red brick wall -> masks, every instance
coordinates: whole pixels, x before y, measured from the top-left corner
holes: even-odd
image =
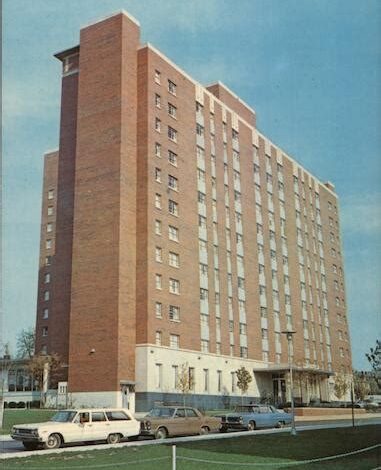
[[[78,111],[73,254],[69,382],[70,391],[118,390],[120,379],[134,379],[135,282],[135,248],[136,126],[133,122],[136,118],[136,51],[139,39],[139,31],[136,25],[120,14],[82,30],[80,44],[80,71],[78,101]],[[128,68],[132,73],[127,76]]]

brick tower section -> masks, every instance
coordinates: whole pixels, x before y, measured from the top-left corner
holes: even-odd
[[[122,13],[81,30],[80,49],[75,190],[70,325],[69,380],[69,391],[114,391],[118,389],[121,380],[134,380],[135,354],[135,321],[136,299],[135,289],[136,269],[136,145],[137,100],[137,49],[139,45],[139,27]]]
[[[53,261],[54,267],[54,276],[52,286],[52,294],[54,309],[54,319],[49,328],[49,336],[51,337],[50,352],[58,354],[63,365],[68,364],[69,344],[71,281],[73,222],[76,143],[77,109],[78,73],[62,77],[60,131],[57,191],[56,249]],[[66,379],[67,367],[63,367],[60,371],[60,379]],[[71,57],[77,62],[79,53]]]

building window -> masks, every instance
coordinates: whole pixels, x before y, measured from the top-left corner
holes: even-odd
[[[168,80],[168,91],[172,94],[176,96],[177,88],[176,84],[170,80]]]
[[[180,335],[170,334],[170,347],[174,349],[179,349],[180,343]]]
[[[201,352],[206,353],[210,352],[209,351],[209,341],[207,340],[201,340]]]
[[[162,225],[161,221],[156,219],[155,222],[155,234],[157,235],[161,235],[162,233]]]
[[[46,231],[49,233],[50,232],[52,232],[53,226],[53,224],[52,223],[48,223],[46,227]]]
[[[155,206],[157,209],[161,209],[161,195],[157,193],[155,195]]]
[[[236,375],[234,371],[232,372],[231,373],[231,392],[233,393],[235,392],[236,380],[235,375]]]
[[[175,216],[178,216],[178,203],[172,200],[169,200],[168,203],[168,207],[169,213]]]
[[[177,142],[177,131],[170,126],[168,126],[168,138],[174,142]]]
[[[49,315],[49,310],[48,308],[44,308],[43,311],[43,319],[48,319]]]
[[[208,299],[208,290],[203,288],[200,288],[200,300],[204,300],[207,301]]]
[[[48,327],[43,327],[42,330],[42,336],[44,336],[44,337],[48,336]]]
[[[198,123],[196,125],[196,134],[200,136],[204,136],[204,127]]]
[[[173,388],[176,389],[177,389],[178,385],[178,366],[176,365],[172,365],[173,377]]]
[[[51,277],[50,273],[46,273],[44,276],[44,283],[50,283],[51,279]]]
[[[178,242],[179,240],[179,229],[173,226],[169,225],[168,230],[169,228],[168,235],[170,240]]]
[[[163,345],[162,344],[162,332],[160,331],[156,331],[155,336],[155,344],[159,346]]]
[[[162,107],[161,106],[161,98],[159,94],[155,94],[155,106],[158,108]]]
[[[170,103],[168,103],[168,112],[171,117],[176,118],[177,112],[177,108],[173,105]]]
[[[45,301],[49,301],[50,299],[50,290],[49,292],[48,290],[44,292],[44,299]]]
[[[52,245],[52,241],[53,240],[49,239],[47,240],[46,241],[46,249],[51,249]]]
[[[177,154],[173,152],[170,150],[168,150],[168,160],[172,165],[177,166]]]
[[[155,314],[157,318],[162,318],[162,303],[158,302],[155,302]]]
[[[161,290],[162,288],[162,276],[163,275],[157,274],[155,276],[155,281],[156,289],[157,289]]]
[[[246,347],[240,347],[240,357],[243,358],[247,358],[248,356],[248,348]]]
[[[242,335],[246,335],[247,333],[247,327],[245,323],[241,323],[239,324],[240,330],[240,334]]]
[[[169,292],[175,294],[179,294],[180,292],[180,283],[178,280],[171,278],[169,280]]]
[[[47,214],[48,216],[52,216],[54,212],[54,210],[53,206],[49,206],[47,209]]]
[[[268,330],[263,328],[262,327],[261,332],[262,339],[268,339]]]
[[[171,175],[168,175],[168,187],[176,191],[178,190],[178,179],[175,177]]]
[[[49,266],[51,265],[51,261],[52,257],[50,256],[46,256],[45,259],[45,266]]]
[[[222,372],[221,370],[217,370],[217,391],[220,392],[222,391]]]
[[[157,70],[155,70],[155,82],[158,84],[162,83],[161,82],[161,72]]]
[[[169,319],[172,321],[180,321],[180,309],[178,306],[170,305],[169,308]]]
[[[222,343],[218,342],[216,344],[216,354],[221,354],[221,344]]]
[[[162,261],[162,248],[158,247],[156,247],[155,250],[155,257],[156,261],[161,263]]]
[[[180,264],[179,254],[173,252],[169,252],[169,265],[173,267],[179,268]]]
[[[51,200],[54,198],[54,189],[50,189],[48,192],[48,199]]]
[[[155,129],[157,132],[161,132],[161,120],[159,118],[155,118]]]
[[[162,386],[162,364],[155,364],[155,384],[157,389],[160,389]]]
[[[207,369],[203,369],[204,383],[204,392],[208,392],[209,390],[209,370]]]
[[[161,183],[161,169],[157,168],[155,168],[155,181],[159,183]]]
[[[155,145],[155,156],[160,158],[161,156],[161,144],[160,144],[156,142]]]

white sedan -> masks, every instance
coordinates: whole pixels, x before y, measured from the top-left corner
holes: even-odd
[[[34,450],[40,447],[51,449],[59,448],[62,444],[79,442],[106,441],[110,444],[118,443],[122,438],[138,436],[140,432],[140,422],[135,419],[127,409],[83,409],[79,410],[63,410],[56,413],[48,422],[29,424],[22,424],[13,426],[11,433],[11,437],[16,440],[23,442],[24,447],[28,450]]]

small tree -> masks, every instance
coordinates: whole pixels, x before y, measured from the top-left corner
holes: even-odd
[[[20,333],[17,336],[17,358],[27,358],[31,359],[33,357],[35,348],[35,332],[33,328],[27,329],[22,329]]]
[[[249,371],[243,366],[236,371],[237,381],[237,386],[241,391],[241,399],[243,405],[243,396],[247,391],[252,380],[252,377]]]
[[[366,354],[367,359],[371,366],[373,371],[374,371],[374,380],[375,380],[377,384],[379,389],[381,389],[381,342],[380,340],[376,340],[376,345],[374,348],[370,348],[370,352]]]
[[[357,371],[353,371],[354,391],[355,398],[359,399],[360,400],[364,400],[365,396],[369,394],[371,390],[371,385],[370,385],[368,377],[363,373]]]
[[[33,382],[36,380],[40,389],[40,393],[41,395],[40,400],[42,405],[46,404],[45,403],[45,397],[44,390],[47,386],[45,388],[44,380],[49,380],[49,375],[55,372],[59,368],[60,364],[59,358],[57,354],[47,355],[40,354],[31,358],[27,365],[27,371],[31,374]]]
[[[186,400],[186,395],[193,391],[195,385],[195,381],[193,373],[193,369],[189,368],[188,363],[184,363],[180,365],[178,374],[177,379],[176,387],[183,395],[183,401],[184,407]]]
[[[350,387],[350,383],[345,374],[341,373],[338,373],[335,378],[334,391],[336,396],[339,400],[343,397],[344,397]]]

